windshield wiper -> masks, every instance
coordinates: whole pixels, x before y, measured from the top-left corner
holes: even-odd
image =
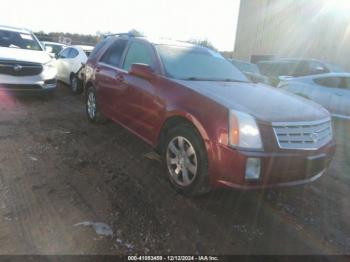
[[[181,79],[181,80],[192,81],[218,81],[214,79],[204,78],[192,77],[188,77],[188,78]]]

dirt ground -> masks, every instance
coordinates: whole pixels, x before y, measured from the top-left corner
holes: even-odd
[[[89,124],[85,117],[83,96],[73,96],[65,86],[61,86],[52,98],[15,96],[0,92],[0,254],[208,254],[350,254],[350,125],[337,120],[335,132],[338,144],[337,153],[329,171],[319,180],[309,186],[265,191],[228,191],[218,190],[204,197],[190,199],[174,193],[168,182],[161,164],[154,158],[150,147],[116,124],[97,126]]]

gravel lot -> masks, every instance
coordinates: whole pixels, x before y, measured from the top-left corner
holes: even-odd
[[[218,190],[202,198],[190,199],[174,193],[169,185],[162,166],[154,156],[150,147],[116,124],[93,126],[87,122],[84,110],[83,96],[73,96],[66,86],[61,86],[51,98],[15,96],[0,92],[0,254],[195,254],[199,253],[216,254],[350,254],[350,124],[340,121],[336,122],[337,153],[329,171],[319,180],[309,186],[265,191],[228,191]]]

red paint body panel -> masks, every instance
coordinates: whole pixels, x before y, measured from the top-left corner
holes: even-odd
[[[274,137],[271,126],[259,124],[265,151],[258,152],[241,151],[228,146],[228,120],[229,112],[227,108],[219,103],[158,73],[148,80],[132,75],[125,71],[98,62],[98,59],[90,59],[86,65],[90,72],[85,84],[96,87],[98,103],[103,113],[109,118],[125,127],[151,145],[156,148],[162,127],[166,120],[175,116],[184,118],[191,122],[196,128],[204,142],[207,151],[210,183],[213,187],[256,188],[285,185],[292,185],[296,181],[308,183],[327,166],[335,151],[335,145],[333,141],[316,151],[296,151],[279,149]],[[244,178],[247,157],[261,158],[261,169],[262,175],[260,181],[247,182]],[[318,170],[309,168],[308,163],[314,161],[319,155],[324,163],[318,166]],[[157,68],[155,72],[162,72],[162,68]]]

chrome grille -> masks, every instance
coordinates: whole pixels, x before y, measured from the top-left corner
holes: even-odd
[[[17,76],[31,76],[40,74],[43,70],[42,64],[26,62],[8,61],[0,61],[0,74],[6,75]]]
[[[278,143],[280,148],[285,149],[313,150],[318,149],[332,140],[332,125],[330,119],[325,119],[325,120],[310,122],[287,122],[273,123],[273,129]]]

